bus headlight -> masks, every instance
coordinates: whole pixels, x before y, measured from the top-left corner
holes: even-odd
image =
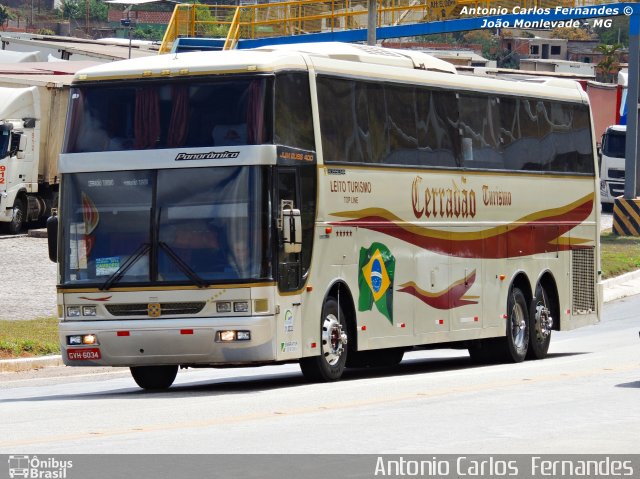
[[[67,308],[67,317],[80,317],[81,315],[81,310],[80,306],[70,306],[68,307]]]
[[[82,315],[85,316],[95,316],[97,315],[97,311],[96,306],[83,306],[82,309]]]
[[[77,335],[67,336],[67,345],[73,346],[78,345],[98,345],[97,336],[94,334],[86,334],[84,335]]]
[[[216,309],[218,313],[227,313],[231,312],[231,302],[227,301],[221,301],[216,303]]]
[[[239,302],[234,302],[233,305],[234,312],[248,312],[249,310],[248,302],[246,301],[237,301]]]

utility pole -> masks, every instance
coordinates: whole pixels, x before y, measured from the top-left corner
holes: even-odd
[[[85,0],[85,31],[88,37],[89,33],[89,28],[90,8],[90,0]]]
[[[640,173],[637,168],[638,144],[637,140],[638,124],[639,69],[640,61],[640,14],[637,13],[630,16],[629,53],[629,68],[627,102],[627,120],[626,143],[625,176],[625,182],[624,199],[630,199],[638,198],[638,174]]]
[[[376,37],[377,15],[377,0],[369,0],[368,5],[368,12],[367,35],[367,44],[371,46],[376,46]]]

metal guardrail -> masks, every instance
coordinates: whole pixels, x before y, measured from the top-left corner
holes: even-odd
[[[366,28],[368,0],[295,0],[291,1],[241,6],[188,4],[177,4],[166,31],[159,54],[170,52],[176,39],[180,37],[225,38],[224,49],[234,49],[240,39],[252,39],[349,30]],[[494,0],[378,0],[377,26],[397,26],[466,16],[464,12],[479,8],[484,9],[501,8],[511,11],[517,6],[522,9],[551,8],[558,6],[580,6],[604,3],[611,0],[502,0],[498,3]]]

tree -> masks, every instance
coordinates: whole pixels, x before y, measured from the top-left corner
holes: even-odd
[[[592,38],[586,30],[580,28],[564,27],[560,27],[552,30],[550,37],[552,38],[572,40],[589,40]]]
[[[473,43],[482,45],[482,55],[486,58],[490,59],[495,57],[495,53],[498,45],[498,41],[497,37],[493,35],[491,31],[486,29],[484,30],[474,30],[464,34],[463,38],[465,43]]]
[[[4,28],[6,22],[14,16],[11,13],[8,8],[3,5],[0,4],[0,27]]]
[[[611,45],[616,43],[620,43],[624,46],[629,46],[629,23],[630,25],[629,17],[625,16],[612,17],[612,22],[611,26],[594,28],[594,31],[602,44]]]
[[[62,0],[59,9],[59,13],[62,18],[72,20],[80,17],[84,10],[84,2],[80,3],[80,0]]]
[[[91,19],[98,21],[106,21],[108,17],[108,7],[103,1],[97,0],[89,0],[90,2],[89,6],[90,10]]]
[[[618,43],[611,45],[600,44],[595,49],[600,52],[603,56],[602,60],[597,65],[598,70],[605,82],[613,82],[614,75],[617,73],[619,65],[618,57],[619,53],[618,50],[622,48],[622,44]]]

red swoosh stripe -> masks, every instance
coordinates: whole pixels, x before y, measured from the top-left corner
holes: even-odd
[[[428,228],[405,222],[386,209],[373,208],[357,211],[334,213],[334,216],[351,217],[355,219],[332,223],[340,226],[349,225],[376,231],[396,238],[424,249],[455,257],[496,259],[525,256],[557,250],[562,251],[583,247],[577,244],[569,244],[560,237],[587,219],[593,210],[593,194],[589,194],[579,200],[564,207],[546,210],[529,215],[509,224],[472,232],[457,232]]]
[[[476,271],[474,270],[464,279],[459,280],[443,291],[436,293],[430,293],[423,290],[416,285],[413,281],[403,284],[398,291],[410,294],[414,296],[431,307],[442,310],[451,309],[471,304],[477,304],[477,301],[464,299],[464,295],[471,287],[475,281],[476,277]]]

